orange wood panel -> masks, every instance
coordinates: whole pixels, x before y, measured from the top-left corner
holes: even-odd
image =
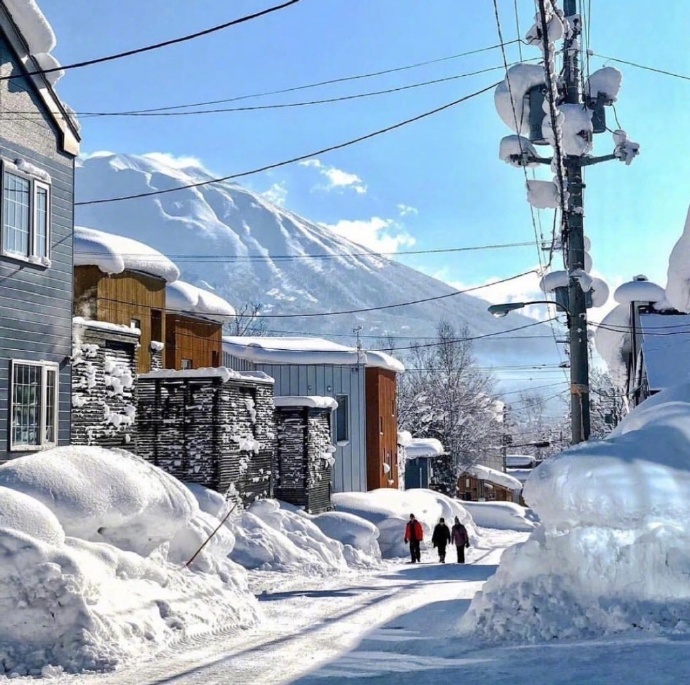
[[[166,319],[166,327],[165,368],[182,370],[182,360],[189,360],[193,369],[213,367],[220,366],[222,359],[222,324],[205,321],[177,314],[167,314]]]
[[[367,461],[367,488],[370,490],[383,487],[398,488],[397,457],[397,382],[395,373],[385,369],[369,367],[366,370],[366,439]],[[388,465],[388,473],[384,469],[384,464]]]

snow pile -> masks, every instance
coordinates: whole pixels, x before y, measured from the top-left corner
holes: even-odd
[[[71,671],[111,669],[123,661],[145,657],[184,635],[200,634],[217,628],[252,624],[258,617],[258,605],[247,589],[246,572],[226,558],[234,543],[229,533],[207,547],[188,570],[184,566],[218,521],[200,511],[194,498],[174,479],[153,466],[123,451],[86,447],[64,447],[20,458],[0,467],[0,553],[5,561],[0,567],[0,663],[5,674],[40,675],[60,669]]]
[[[379,530],[379,547],[384,558],[395,558],[409,555],[408,548],[404,541],[405,528],[410,514],[414,514],[422,525],[426,542],[430,544],[431,533],[439,518],[444,517],[448,523],[452,523],[456,515],[467,528],[472,541],[477,539],[477,532],[472,518],[460,502],[432,490],[418,489],[402,491],[386,488],[363,493],[359,492],[340,493],[334,494],[332,498],[337,511],[353,514],[374,524]]]
[[[365,519],[345,512],[337,511],[327,512],[310,517],[311,521],[329,538],[339,541],[343,546],[343,553],[349,566],[371,567],[381,560],[381,551],[378,543],[379,531],[377,527]]]
[[[231,554],[232,559],[246,568],[275,571],[292,571],[307,575],[320,575],[346,570],[347,565],[341,544],[325,535],[307,516],[274,500],[261,500],[254,503],[237,517],[229,520],[229,527],[235,538],[235,546]]]
[[[690,208],[687,215],[683,233],[676,243],[669,258],[668,275],[666,290],[667,299],[674,308],[681,312],[690,313]]]
[[[333,410],[337,409],[338,403],[334,398],[322,396],[279,396],[274,398],[274,403],[276,407],[300,407],[329,410]]]
[[[465,472],[474,478],[492,483],[513,491],[518,492],[522,489],[522,484],[515,478],[506,473],[478,464],[466,468]]]
[[[539,156],[534,146],[527,138],[517,135],[505,136],[500,142],[499,153],[499,158],[504,162],[515,167],[538,167],[540,162],[531,161]]]
[[[508,502],[471,502],[463,501],[463,505],[471,515],[476,525],[482,527],[503,530],[511,530],[523,532],[532,532],[537,526],[536,522],[527,517],[527,509],[517,504]]]
[[[625,388],[627,381],[627,358],[631,351],[631,336],[630,309],[629,305],[619,304],[606,315],[596,329],[594,338],[597,351],[606,363],[613,382],[620,388]]]
[[[551,181],[533,180],[526,181],[527,193],[527,199],[530,205],[539,209],[559,208],[560,204],[560,195],[557,184]]]
[[[622,79],[622,75],[619,70],[610,66],[606,66],[592,73],[586,81],[584,91],[587,96],[596,100],[599,94],[605,97],[605,104],[613,104],[617,99],[620,90]]]
[[[5,0],[5,4],[13,20],[27,43],[29,50],[41,69],[51,69],[61,66],[51,52],[56,46],[56,37],[50,24],[41,10],[35,0]],[[64,75],[64,71],[60,70],[45,75],[47,80],[53,85]]]
[[[163,279],[168,283],[176,281],[180,275],[180,271],[174,263],[158,251],[136,240],[77,225],[74,230],[74,266],[87,265],[96,266],[104,273],[109,275],[122,273],[127,270],[140,272]]]
[[[545,461],[526,482],[525,499],[533,507],[542,524],[525,543],[506,551],[498,571],[474,600],[460,628],[490,639],[533,641],[606,635],[635,629],[656,632],[688,632],[690,617],[690,537],[687,523],[690,519],[690,383],[668,389],[641,404],[603,441],[586,443]]]
[[[592,111],[582,105],[563,103],[558,106],[558,113],[556,119],[556,126],[560,128],[562,150],[565,155],[571,155],[580,156],[588,154],[592,149],[593,126],[592,121]],[[542,125],[543,134],[550,145],[555,146],[555,138],[553,129],[551,125],[551,117],[546,116]]]
[[[507,72],[506,77],[497,87],[494,94],[495,107],[500,117],[509,128],[519,135],[529,135],[529,107],[526,96],[529,90],[536,86],[544,86],[546,77],[544,69],[541,65],[523,64],[518,64],[511,67]]]
[[[663,300],[666,296],[665,290],[658,285],[647,280],[646,277],[641,276],[631,281],[623,284],[616,289],[614,293],[614,297],[615,301],[621,304],[629,304],[633,302],[655,303]]]
[[[233,319],[236,313],[233,307],[225,300],[214,293],[180,280],[167,284],[166,291],[166,309],[223,323]]]

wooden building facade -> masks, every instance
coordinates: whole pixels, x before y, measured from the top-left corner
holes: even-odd
[[[222,352],[222,324],[196,319],[178,313],[168,313],[165,318],[165,368],[178,370],[208,368],[214,368],[221,366]]]
[[[0,361],[0,462],[30,452],[68,443],[70,438],[72,273],[74,161],[79,152],[79,135],[77,126],[56,94],[48,77],[41,72],[41,64],[31,54],[31,35],[23,33],[26,23],[24,15],[12,15],[13,8],[0,0],[0,185]]]
[[[366,435],[367,475],[367,489],[370,490],[387,487],[398,488],[399,477],[397,460],[398,440],[397,401],[397,388],[396,373],[392,370],[376,367],[369,367],[365,369]]]

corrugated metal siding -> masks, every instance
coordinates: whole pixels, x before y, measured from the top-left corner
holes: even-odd
[[[333,492],[367,491],[365,386],[365,367],[325,365],[290,365],[256,364],[255,368],[264,372],[275,379],[274,391],[276,396],[296,395],[313,395],[334,397],[340,394],[348,395],[350,399],[350,439],[347,444],[336,446],[335,465],[333,469]]]
[[[0,461],[25,453],[9,454],[8,449],[9,409],[9,371],[11,359],[58,362],[60,366],[59,387],[59,417],[58,440],[60,444],[68,444],[70,435],[71,368],[68,361],[71,353],[72,261],[74,160],[58,150],[58,130],[47,116],[35,116],[43,113],[39,99],[24,80],[19,79],[0,82],[0,157],[10,160],[21,158],[48,172],[52,177],[51,228],[51,267],[47,269],[0,256]],[[18,61],[0,31],[0,74],[5,76],[20,69]],[[13,112],[31,113],[14,116],[7,115]]]

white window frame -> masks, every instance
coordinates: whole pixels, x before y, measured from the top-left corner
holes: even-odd
[[[5,257],[25,262],[44,268],[49,264],[42,263],[42,259],[50,260],[51,256],[52,218],[52,184],[18,168],[13,164],[4,159],[0,159],[0,254]],[[29,249],[26,255],[5,250],[5,228],[4,223],[6,174],[20,178],[30,183],[29,202]],[[39,188],[47,191],[46,232],[46,255],[37,255],[37,197]]]
[[[23,451],[29,451],[33,452],[51,448],[57,446],[58,442],[59,410],[59,364],[45,361],[33,361],[18,359],[11,360],[9,394],[10,405],[9,422],[9,435],[10,451],[16,452]],[[14,405],[15,369],[19,366],[41,367],[40,426],[39,445],[14,444]],[[53,402],[54,410],[53,426],[52,424],[54,440],[46,441],[46,425],[45,417],[47,409],[48,399],[47,381],[48,371],[53,371],[55,375],[55,382]]]

